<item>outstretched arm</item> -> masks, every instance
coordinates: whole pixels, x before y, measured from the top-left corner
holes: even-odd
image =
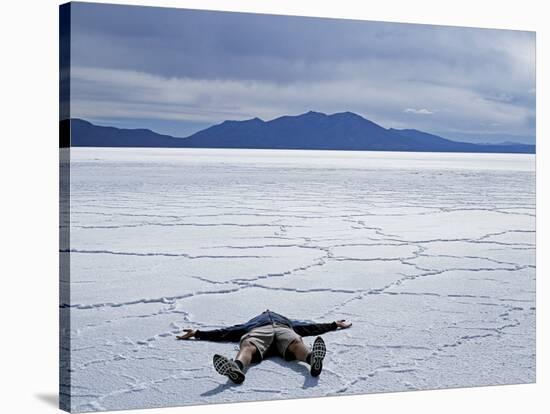
[[[352,326],[352,323],[344,320],[339,320],[329,323],[312,323],[300,321],[292,321],[293,325],[293,329],[301,336],[309,336],[320,335],[329,331],[340,329],[346,329]]]
[[[222,328],[213,330],[204,330],[184,329],[184,334],[175,337],[179,340],[185,340],[189,339],[194,338],[202,340],[217,341],[222,341],[235,342],[239,340],[247,331],[242,324],[234,325],[226,328]]]

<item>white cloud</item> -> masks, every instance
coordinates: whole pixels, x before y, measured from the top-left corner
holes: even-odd
[[[421,115],[429,115],[434,114],[434,111],[431,111],[425,108],[417,109],[411,108],[407,108],[402,112],[407,113],[409,113]]]

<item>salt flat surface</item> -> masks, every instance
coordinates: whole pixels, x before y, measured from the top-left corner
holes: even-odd
[[[174,149],[79,149],[71,149],[71,300],[61,312],[70,312],[71,352],[72,408],[77,411],[122,409],[209,403],[531,382],[535,381],[535,161],[532,155],[387,153],[365,152]],[[353,321],[353,328],[323,335],[329,349],[322,376],[312,379],[305,364],[272,358],[250,368],[245,383],[237,387],[215,372],[210,361],[214,352],[234,356],[237,344],[175,340],[175,334],[185,327],[208,329],[243,322],[268,308],[293,318],[328,322],[339,318]]]

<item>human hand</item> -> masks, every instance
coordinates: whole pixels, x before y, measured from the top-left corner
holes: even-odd
[[[186,333],[183,334],[175,337],[179,340],[186,340],[191,338],[195,336],[196,332],[196,330],[192,329],[186,329],[182,330]]]
[[[335,322],[338,328],[343,329],[344,329],[348,328],[352,326],[352,323],[345,320],[339,320]]]

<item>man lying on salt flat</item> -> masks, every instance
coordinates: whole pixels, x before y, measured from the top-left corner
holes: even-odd
[[[349,328],[352,324],[343,320],[327,323],[313,323],[291,319],[267,309],[259,315],[244,323],[224,328],[206,331],[204,330],[184,329],[184,334],[176,337],[180,340],[186,340],[192,338],[203,340],[240,342],[239,351],[234,360],[221,355],[215,354],[213,358],[214,367],[219,374],[227,376],[235,383],[240,384],[245,380],[245,371],[251,362],[260,362],[269,355],[281,355],[286,361],[296,360],[303,361],[311,365],[310,372],[312,376],[317,376],[321,373],[323,360],[326,354],[326,348],[323,339],[319,336],[315,340],[311,348],[303,343],[302,336],[320,335],[332,330]]]

